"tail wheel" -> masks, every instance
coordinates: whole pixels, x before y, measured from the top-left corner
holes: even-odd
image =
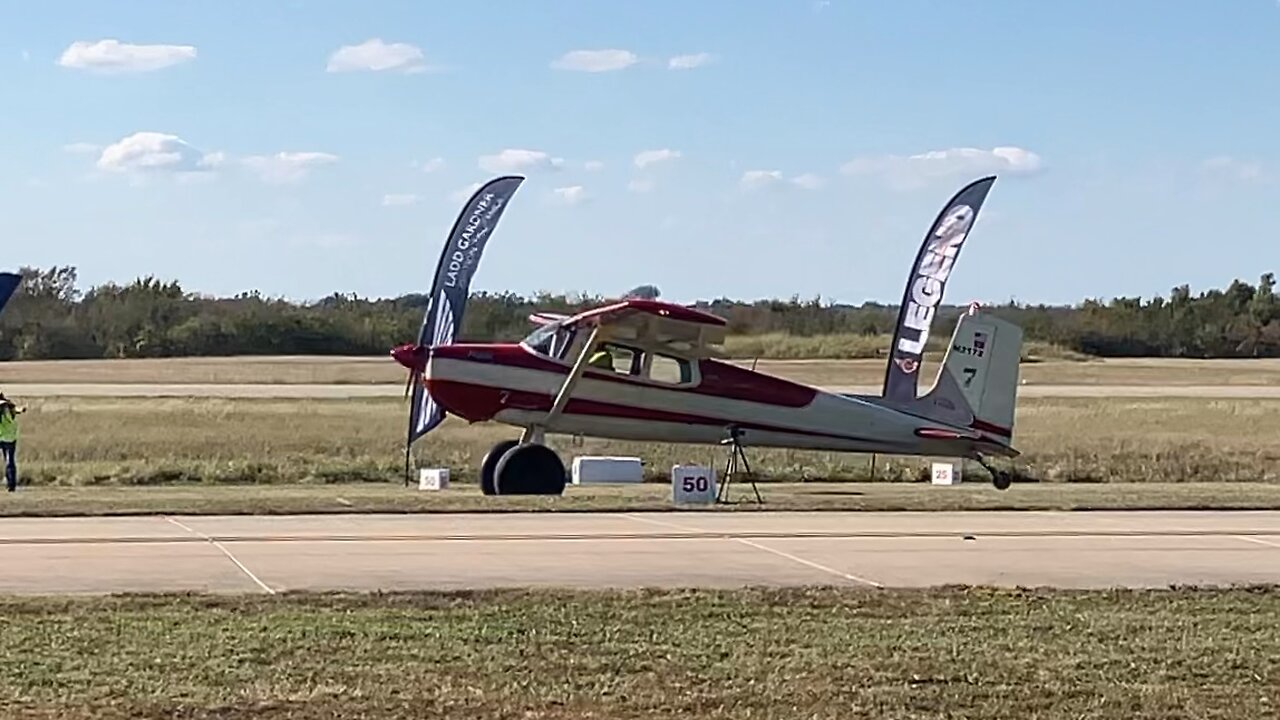
[[[480,482],[483,495],[496,495],[495,478],[495,472],[499,462],[506,452],[519,445],[519,441],[514,439],[500,442],[493,446],[483,458],[480,469]]]
[[[566,473],[564,465],[556,453],[548,447],[537,444],[524,444],[510,448],[500,458],[494,472],[496,494],[502,495],[562,495],[566,484]]]

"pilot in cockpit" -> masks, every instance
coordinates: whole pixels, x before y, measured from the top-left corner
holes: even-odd
[[[588,364],[593,367],[614,372],[616,371],[613,360],[612,354],[603,348],[598,348],[591,356],[588,361]]]

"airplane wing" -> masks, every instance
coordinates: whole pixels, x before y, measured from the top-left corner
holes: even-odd
[[[20,284],[22,279],[21,275],[13,273],[0,273],[0,312],[7,303]]]
[[[656,300],[660,294],[659,288],[652,285],[641,285],[627,291],[619,300],[640,299]],[[549,312],[538,312],[530,315],[528,319],[536,325],[547,325],[563,321],[571,317],[571,315]]]
[[[574,324],[598,325],[605,329],[609,339],[623,341],[631,340],[654,346],[666,346],[685,354],[712,356],[721,354],[711,346],[723,344],[727,333],[727,322],[718,316],[680,305],[653,300],[634,298],[580,313],[567,321]]]
[[[482,186],[470,197],[457,218],[439,258],[426,312],[418,335],[418,346],[424,348],[453,342],[461,328],[471,281],[488,241],[514,194],[525,178],[520,176],[503,176],[494,179]],[[411,406],[408,443],[412,443],[443,421],[444,411],[430,396],[420,382],[414,382]]]
[[[533,323],[537,325],[547,325],[562,321],[570,317],[569,315],[547,312],[541,312],[529,315],[528,319]]]

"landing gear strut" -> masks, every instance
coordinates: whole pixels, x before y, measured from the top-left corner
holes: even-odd
[[[1011,474],[993,467],[979,455],[973,458],[988,471],[992,478],[992,482],[994,487],[999,490],[1007,490],[1011,486],[1012,478]]]

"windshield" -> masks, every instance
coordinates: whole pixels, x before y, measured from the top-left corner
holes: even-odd
[[[559,328],[558,324],[549,324],[540,326],[524,338],[523,342],[534,350],[542,354],[551,355],[552,343]]]

